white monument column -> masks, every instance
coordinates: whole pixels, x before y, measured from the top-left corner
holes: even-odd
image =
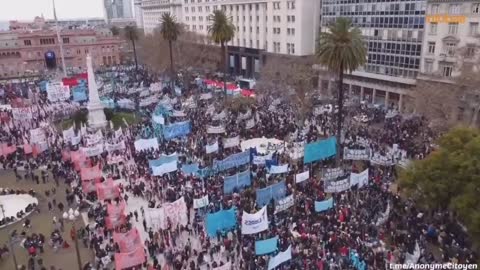
[[[103,128],[107,126],[107,123],[102,104],[100,100],[94,74],[91,55],[89,53],[86,58],[87,64],[88,83],[89,95],[89,102],[87,107],[89,112],[88,115],[88,123],[90,127],[94,129]]]

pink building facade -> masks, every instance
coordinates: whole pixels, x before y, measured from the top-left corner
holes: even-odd
[[[36,75],[41,74],[50,69],[55,69],[52,64],[58,68],[61,68],[61,56],[59,44],[55,30],[42,30],[30,31],[18,31],[0,32],[0,79],[16,78],[28,75]],[[91,29],[85,30],[62,30],[60,34],[63,44],[65,62],[67,69],[79,72],[86,70],[86,54],[92,55],[95,67],[108,66],[120,64],[120,47],[125,42],[117,37],[113,37],[109,31],[98,31]]]

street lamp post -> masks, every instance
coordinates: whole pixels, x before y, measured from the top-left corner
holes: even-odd
[[[80,214],[78,210],[73,210],[71,207],[68,212],[64,212],[62,216],[64,220],[73,222],[72,223],[71,236],[74,241],[77,259],[78,267],[79,270],[82,270],[82,266],[81,259],[79,251],[78,238],[75,223],[76,218],[78,218]]]

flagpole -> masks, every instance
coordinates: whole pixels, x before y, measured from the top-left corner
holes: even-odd
[[[60,49],[60,53],[62,62],[62,66],[64,78],[68,77],[67,76],[66,66],[65,63],[63,45],[63,41],[61,38],[59,30],[58,21],[56,14],[55,4],[55,0],[52,0],[53,4],[53,8],[54,16],[56,27],[56,32],[59,45]]]

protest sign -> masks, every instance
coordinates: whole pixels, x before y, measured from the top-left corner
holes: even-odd
[[[244,211],[242,217],[241,230],[242,234],[254,234],[267,230],[269,222],[268,223],[267,208],[265,205],[262,209],[255,213],[251,214]]]
[[[300,183],[304,181],[309,179],[310,175],[309,176],[310,172],[308,170],[307,171],[297,174],[296,174],[295,178],[295,182],[298,183]]]
[[[229,148],[237,146],[240,144],[240,136],[236,136],[236,137],[229,138],[225,138],[223,141],[223,147],[225,148]]]
[[[338,180],[328,180],[324,181],[324,188],[325,192],[330,193],[335,193],[344,191],[349,189],[350,187],[350,178],[348,175]]]
[[[275,204],[275,207],[274,214],[276,214],[289,208],[294,205],[294,199],[293,194],[281,199],[277,200]]]
[[[193,208],[195,209],[202,208],[208,205],[209,204],[209,200],[208,195],[206,195],[202,197],[197,199],[194,199],[193,204]]]

